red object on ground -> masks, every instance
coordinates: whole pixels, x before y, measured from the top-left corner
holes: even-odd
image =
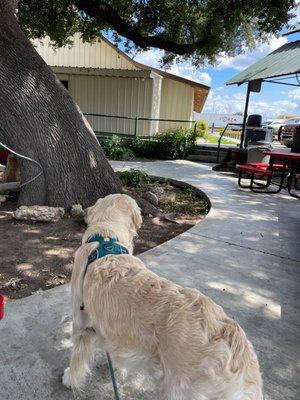
[[[3,319],[3,318],[5,314],[5,306],[6,300],[4,296],[0,294],[0,320]]]
[[[8,155],[10,154],[9,150],[8,150],[4,149],[6,150],[0,151],[0,164],[4,165],[5,167],[7,163],[7,161]]]

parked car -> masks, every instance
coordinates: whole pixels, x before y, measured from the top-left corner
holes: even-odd
[[[268,119],[262,122],[262,128],[266,128],[270,126],[270,124],[274,121],[272,119]]]
[[[300,118],[296,118],[292,120],[293,122],[280,127],[280,130],[278,134],[280,143],[288,147],[291,147],[293,142],[293,138],[297,127],[300,127]]]
[[[273,140],[274,139],[278,137],[278,131],[281,126],[285,124],[286,120],[284,119],[275,119],[268,125],[268,129],[272,129],[273,136]]]
[[[296,116],[291,117],[293,118],[276,119],[267,127],[272,128],[273,136],[274,139],[278,139],[279,142],[280,140],[280,134],[282,127],[288,124],[290,124],[299,123],[300,119],[300,117]]]

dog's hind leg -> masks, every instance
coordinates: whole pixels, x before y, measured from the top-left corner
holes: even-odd
[[[94,345],[96,338],[95,331],[91,328],[85,328],[87,329],[75,330],[73,332],[73,346],[71,358],[70,363],[70,367],[66,368],[62,380],[64,385],[75,390],[79,391],[82,387],[84,383],[86,375],[90,372],[90,364],[94,354]]]
[[[192,383],[188,380],[181,377],[176,377],[175,375],[171,376],[169,374],[165,377],[163,387],[164,387],[163,392],[163,397],[162,395],[163,400],[208,400],[207,396],[203,396],[196,391],[193,387]]]

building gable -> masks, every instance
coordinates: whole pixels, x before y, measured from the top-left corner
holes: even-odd
[[[106,39],[100,38],[91,43],[83,42],[78,32],[73,38],[73,45],[55,49],[51,46],[49,36],[41,40],[32,41],[38,52],[48,65],[59,67],[74,67],[89,68],[112,69],[141,70],[138,66],[114,46],[109,43]]]

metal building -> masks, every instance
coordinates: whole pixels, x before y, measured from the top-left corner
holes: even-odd
[[[84,113],[107,115],[113,117],[97,116],[88,116],[89,121],[96,133],[112,133],[135,134],[148,136],[178,126],[187,126],[187,123],[179,122],[157,121],[158,119],[175,120],[192,120],[193,111],[201,112],[211,87],[135,62],[106,39],[102,37],[92,43],[83,42],[78,33],[72,39],[73,45],[56,49],[51,46],[48,38],[34,41],[35,48],[70,92],[75,101]],[[152,120],[134,120],[137,118],[143,118]],[[118,118],[116,117],[130,117],[133,119]]]

